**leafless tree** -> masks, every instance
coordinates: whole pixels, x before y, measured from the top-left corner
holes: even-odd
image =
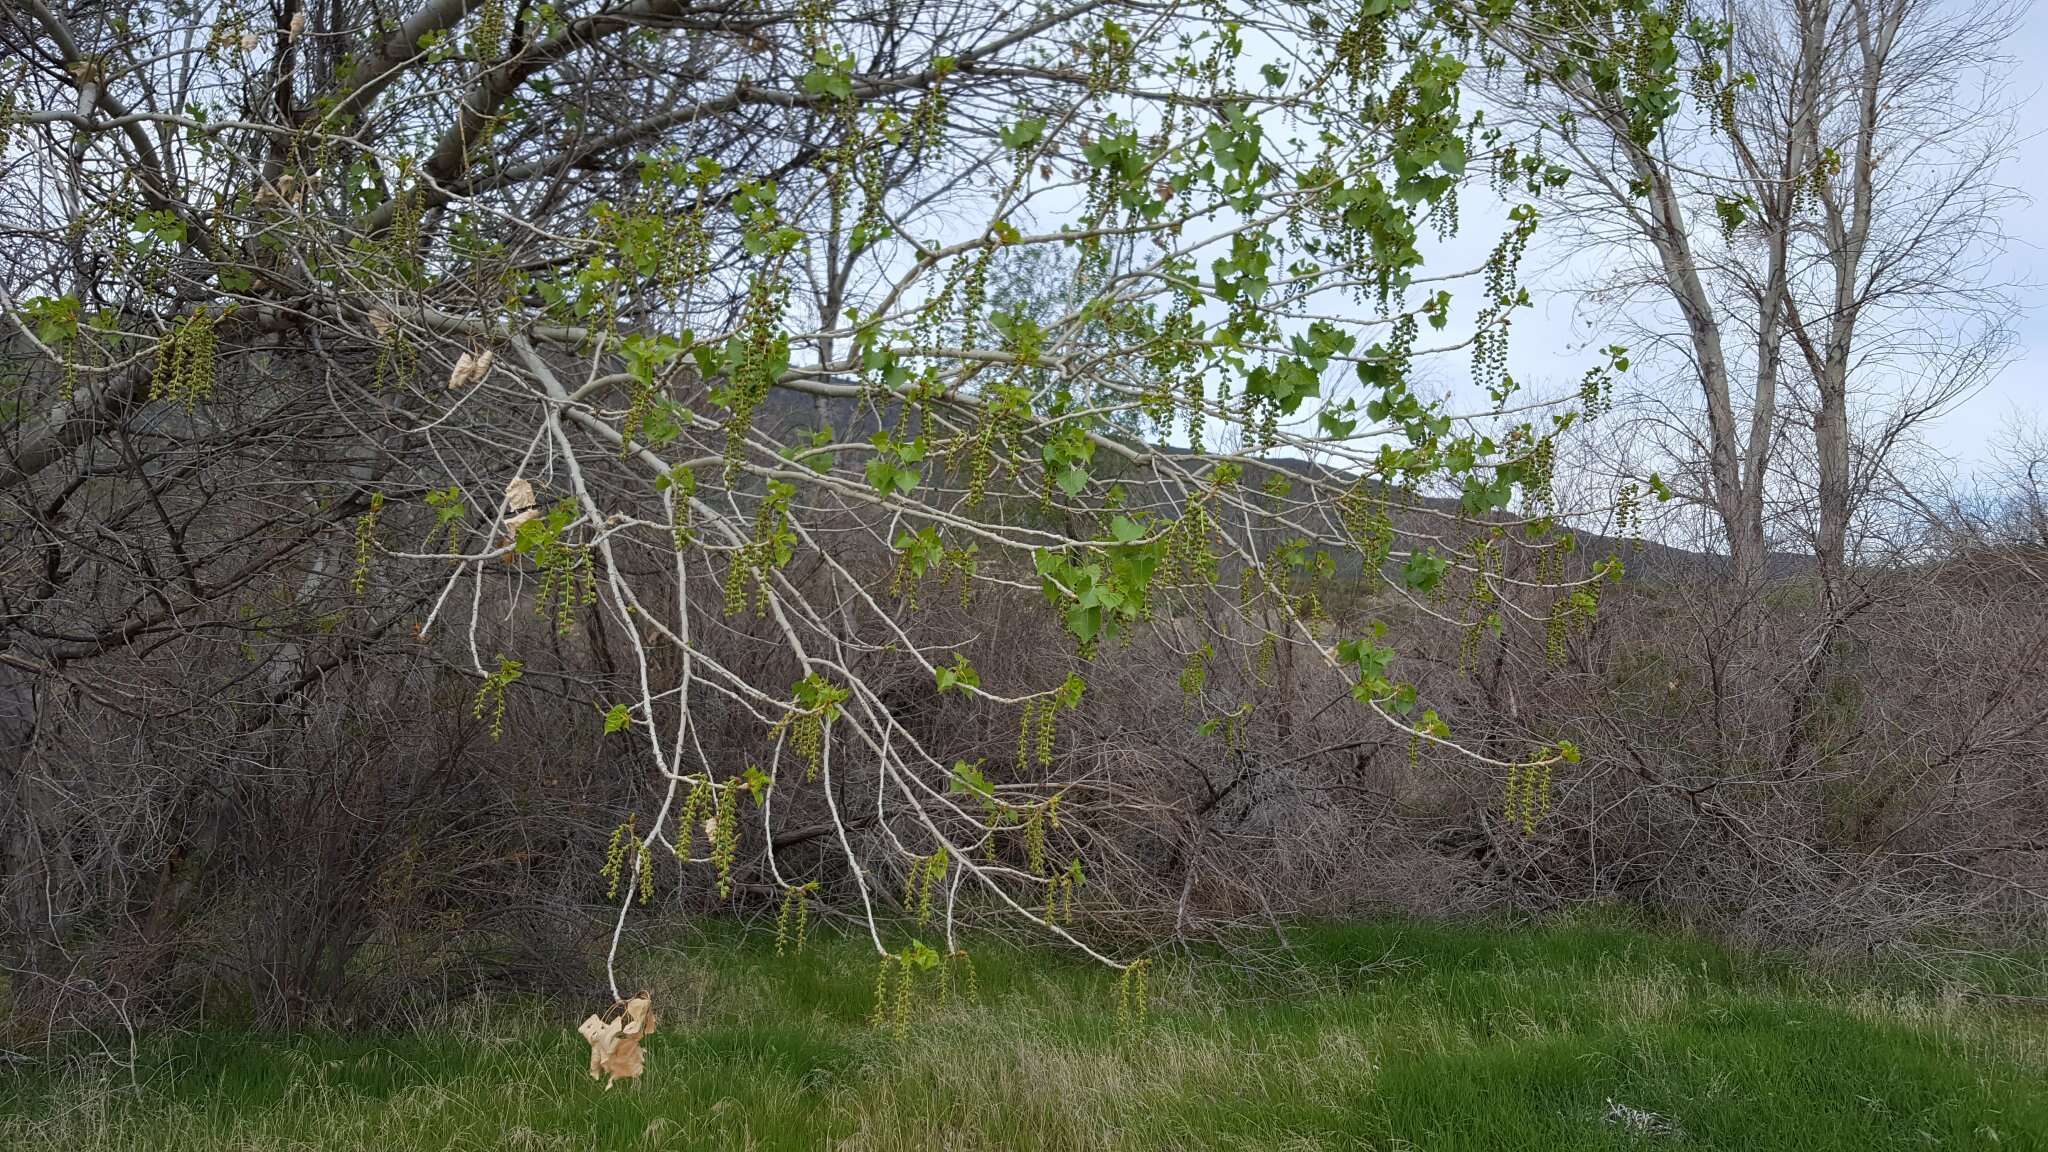
[[[1709,11],[1647,10],[1631,26],[1641,62],[1666,61],[1673,71],[1572,69],[1573,56],[1539,25],[1495,37],[1516,60],[1489,92],[1518,118],[1542,125],[1571,177],[1546,183],[1543,166],[1523,160],[1554,219],[1599,253],[1590,299],[1639,319],[1638,360],[1681,367],[1675,407],[1649,400],[1668,453],[1690,466],[1687,496],[1712,512],[1739,581],[1751,588],[1768,575],[1767,554],[1795,528],[1813,557],[1828,613],[1852,603],[1851,523],[1889,453],[1918,426],[1983,385],[2005,363],[2013,301],[1992,276],[2002,213],[2016,197],[1997,178],[2016,138],[2011,104],[2001,98],[2002,44],[2015,22],[2009,6],[1890,0],[1768,0]],[[1528,72],[1553,81],[1530,89],[1516,83]]]

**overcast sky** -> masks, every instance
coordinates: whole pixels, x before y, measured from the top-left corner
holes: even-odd
[[[2026,283],[2019,295],[2028,312],[2019,320],[2019,356],[1995,383],[1944,420],[1936,435],[1959,460],[1980,457],[1983,446],[2013,419],[2048,419],[2048,217],[2048,189],[2041,186],[2048,173],[2048,75],[2040,66],[2048,56],[2048,4],[2032,4],[2009,48],[2015,62],[2011,93],[2026,109],[2019,122],[2029,136],[2020,142],[2018,155],[2009,164],[2004,181],[2032,198],[2032,203],[2015,204],[2005,222],[2012,241],[2001,263],[2008,278]]]

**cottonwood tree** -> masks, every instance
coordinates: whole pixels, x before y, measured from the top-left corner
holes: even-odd
[[[7,567],[0,658],[32,677],[152,722],[151,684],[95,673],[118,656],[193,676],[224,745],[292,729],[294,695],[364,653],[438,644],[474,678],[456,707],[515,742],[533,645],[627,657],[623,695],[593,701],[620,757],[606,770],[653,776],[659,802],[617,818],[607,872],[618,923],[672,870],[731,892],[742,837],[767,847],[764,879],[797,929],[825,880],[865,919],[887,986],[955,952],[960,917],[1004,913],[1128,969],[1071,928],[1091,819],[1121,802],[1057,757],[1062,715],[1088,705],[1088,670],[1141,630],[1174,626],[1318,671],[1406,741],[1458,749],[1504,775],[1526,809],[1571,745],[1467,750],[1403,675],[1394,635],[1335,629],[1326,606],[1341,555],[1388,610],[1448,622],[1477,644],[1566,642],[1619,565],[1571,563],[1567,513],[1550,499],[1554,441],[1586,413],[1511,399],[1502,346],[1535,213],[1520,209],[1483,268],[1425,271],[1419,237],[1453,227],[1467,170],[1512,160],[1462,110],[1465,58],[1508,10],[1404,4],[1075,3],[1026,9],[964,0],[748,3],[435,1],[402,13],[360,4],[77,6],[10,3],[5,312],[19,333],[0,471]],[[1031,596],[1072,645],[999,684],[918,616],[936,596]],[[1016,760],[965,760],[873,674],[906,660],[929,686],[1020,717]],[[782,810],[822,805],[838,871],[804,875],[777,862]],[[1466,360],[1494,407],[1457,413],[1418,394],[1411,367],[1433,356]],[[1031,298],[992,292],[1036,249],[1067,281]],[[844,782],[858,768],[878,835],[849,829]],[[706,748],[712,717],[753,733],[743,756]],[[1182,645],[1197,695],[1210,642]],[[6,864],[18,895],[31,846],[17,838]],[[521,633],[503,622],[537,610],[551,629]],[[883,917],[898,889],[916,928]]]
[[[1543,143],[1512,176],[1598,255],[1594,300],[1645,317],[1637,353],[1670,363],[1693,400],[1661,418],[1668,452],[1694,465],[1685,495],[1712,514],[1740,585],[1753,591],[1765,573],[1774,519],[1804,522],[1828,613],[1839,616],[1849,603],[1850,526],[1860,499],[1884,475],[1884,458],[1913,427],[1983,384],[2004,361],[2012,302],[1991,279],[2001,211],[2011,197],[1996,178],[2013,139],[2011,114],[1997,98],[1998,48],[2015,23],[2007,6],[1897,0],[1761,0],[1714,8],[1645,6],[1623,18],[1635,49],[1624,59],[1588,59],[1574,22],[1539,5],[1493,32],[1494,98]],[[1534,160],[1561,159],[1555,174]]]

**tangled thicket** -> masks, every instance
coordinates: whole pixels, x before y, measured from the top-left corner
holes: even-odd
[[[953,962],[965,925],[1013,925],[1100,955],[1143,997],[1138,942],[1243,916],[1627,897],[1817,938],[2018,922],[2038,884],[2040,608],[2031,543],[1936,540],[1873,561],[1850,618],[1803,600],[1804,576],[1731,584],[1695,555],[1633,541],[1664,482],[1580,483],[1565,463],[1598,438],[1623,350],[1604,350],[1577,395],[1530,399],[1502,370],[1534,209],[1517,209],[1483,269],[1425,275],[1422,234],[1455,229],[1468,167],[1538,192],[1556,165],[1460,110],[1462,70],[1503,53],[1613,72],[1652,135],[1680,98],[1671,13],[1654,4],[1083,4],[1025,12],[972,0],[524,5],[432,0],[395,23],[373,5],[144,7],[121,16],[24,0],[4,27],[18,70],[6,112],[6,432],[0,469],[0,882],[13,1013],[32,1025],[117,1011],[359,1018],[480,985],[583,979],[636,925],[719,904],[777,920],[799,946],[812,911],[858,922],[889,969]],[[1464,363],[1489,401],[1466,413],[1422,394],[1420,370]]]

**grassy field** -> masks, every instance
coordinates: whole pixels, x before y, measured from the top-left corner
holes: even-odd
[[[383,1149],[1422,1149],[2048,1149],[2048,1015],[1982,1004],[1926,982],[1823,979],[1697,941],[1596,920],[1514,929],[1378,923],[1300,930],[1293,939],[1298,965],[1254,977],[1217,962],[1160,961],[1150,976],[1150,1018],[1120,1028],[1114,978],[1061,957],[987,946],[975,958],[976,1003],[958,983],[942,1004],[929,976],[903,1034],[871,1023],[876,963],[853,942],[826,939],[799,959],[726,935],[634,957],[668,1001],[643,1084],[606,1091],[584,1077],[588,1048],[570,1029],[586,1007],[474,1003],[430,1030],[382,1036],[196,1034],[145,1038],[133,1072],[83,1060],[51,1060],[0,1080],[0,1148],[180,1150]],[[1608,1117],[1613,1104],[1645,1114],[1637,1126]]]

